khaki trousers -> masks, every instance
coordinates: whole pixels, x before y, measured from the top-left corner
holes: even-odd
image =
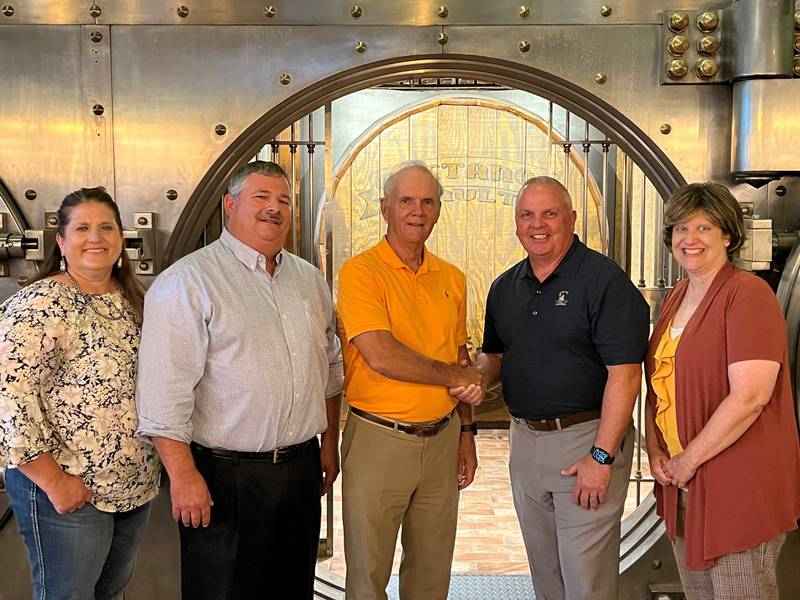
[[[632,458],[634,433],[631,425],[617,451],[606,501],[597,511],[585,510],[572,502],[571,495],[577,476],[563,476],[560,472],[589,454],[599,423],[598,419],[574,425],[560,431],[532,431],[526,424],[512,421],[510,435],[510,474],[515,507],[523,534],[537,600],[615,600],[618,596],[620,522],[628,487]]]
[[[458,508],[457,467],[460,421],[456,414],[436,436],[424,438],[393,430],[365,420],[351,413],[347,419],[342,442],[342,480],[344,539],[346,566],[346,599],[351,600],[385,600],[398,532],[402,524],[401,542],[403,550],[399,578],[399,591],[401,600],[445,600],[448,594],[452,557],[454,548]]]
[[[785,533],[752,548],[718,557],[716,565],[710,569],[699,571],[691,571],[685,568],[685,539],[683,535],[686,507],[686,492],[680,491],[679,496],[678,525],[677,537],[672,545],[687,600],[777,600],[779,595],[776,573],[776,566],[782,545],[785,540]]]

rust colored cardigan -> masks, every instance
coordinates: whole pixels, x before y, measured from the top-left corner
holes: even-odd
[[[686,547],[686,567],[691,570],[703,570],[714,566],[717,557],[747,549],[795,528],[800,509],[800,450],[788,362],[786,326],[775,295],[763,280],[728,264],[720,270],[683,332],[676,356],[676,403],[679,437],[684,448],[695,438],[729,392],[727,366],[735,362],[757,359],[776,361],[781,365],[771,400],[748,430],[728,448],[699,467],[689,486],[685,525]],[[654,353],[666,327],[670,323],[686,292],[688,280],[678,283],[666,298],[651,338],[645,364],[650,407],[655,410],[655,396],[650,386],[650,377],[654,368]],[[677,514],[677,489],[673,486],[663,487],[655,483],[658,514],[664,518],[669,538],[675,539]]]

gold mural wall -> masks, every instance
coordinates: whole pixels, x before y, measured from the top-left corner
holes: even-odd
[[[336,290],[336,274],[344,261],[376,244],[387,229],[379,210],[383,179],[401,162],[422,159],[438,175],[444,188],[441,217],[427,244],[429,250],[459,267],[468,276],[468,331],[471,347],[481,344],[486,294],[493,279],[525,255],[515,235],[513,203],[517,191],[528,177],[548,174],[564,182],[565,155],[560,144],[550,150],[546,123],[536,116],[509,105],[482,99],[440,99],[426,102],[391,118],[366,132],[335,174],[333,203],[327,217],[331,219],[334,286]],[[572,195],[578,214],[577,233],[582,231],[580,203],[584,188],[584,166],[580,155],[571,150],[566,184]],[[599,211],[601,195],[595,182],[590,177],[587,225],[588,246],[601,249]]]

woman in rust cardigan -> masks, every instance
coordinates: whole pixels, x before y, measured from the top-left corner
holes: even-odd
[[[724,186],[716,184],[693,184],[677,190],[666,204],[664,240],[689,277],[679,282],[666,298],[650,341],[645,367],[647,376],[646,439],[659,514],[663,517],[673,545],[687,599],[777,598],[775,563],[786,532],[795,529],[800,511],[800,452],[787,355],[786,327],[775,295],[764,281],[731,265],[730,258],[746,239],[740,206]]]

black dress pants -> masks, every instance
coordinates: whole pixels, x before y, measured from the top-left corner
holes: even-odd
[[[289,460],[275,464],[269,461],[222,458],[195,451],[193,453],[198,469],[207,482],[213,502],[210,527],[196,529],[180,525],[182,598],[186,600],[227,600],[312,599],[316,559],[320,529],[322,476],[318,442],[312,443]]]

